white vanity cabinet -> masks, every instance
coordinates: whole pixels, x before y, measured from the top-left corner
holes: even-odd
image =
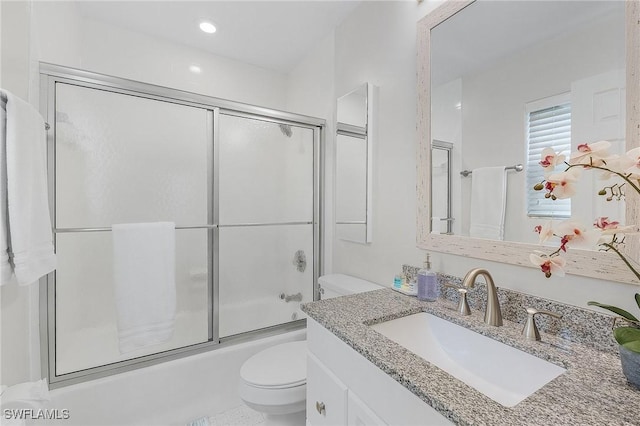
[[[401,385],[314,320],[307,318],[308,361],[307,382],[307,425],[312,426],[330,425],[334,426],[421,425],[452,425],[447,419],[415,395]]]

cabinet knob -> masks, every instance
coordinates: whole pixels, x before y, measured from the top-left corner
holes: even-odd
[[[318,402],[317,400],[316,405],[316,410],[317,410],[319,414],[324,415],[325,413],[325,406],[324,402]]]

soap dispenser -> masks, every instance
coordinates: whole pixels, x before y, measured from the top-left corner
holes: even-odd
[[[439,293],[438,289],[437,276],[435,272],[431,271],[430,255],[427,252],[423,267],[423,268],[418,271],[418,290],[417,299],[424,301],[433,301],[437,300]]]

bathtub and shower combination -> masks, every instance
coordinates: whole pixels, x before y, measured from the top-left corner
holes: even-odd
[[[320,148],[325,124],[323,120],[53,65],[41,64],[42,113],[49,125],[48,138],[50,201],[59,269],[47,277],[41,295],[43,369],[53,391],[51,406],[70,409],[71,418],[64,424],[180,424],[197,417],[211,415],[241,403],[235,390],[240,366],[248,357],[270,345],[305,338],[303,315],[299,309],[300,302],[315,300],[320,264]],[[172,338],[165,342],[121,354],[118,343],[118,312],[114,294],[112,224],[174,221],[176,261],[176,313]]]

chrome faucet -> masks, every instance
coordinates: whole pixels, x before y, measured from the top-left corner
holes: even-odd
[[[489,272],[485,269],[480,268],[476,268],[469,271],[463,279],[463,287],[468,288],[473,288],[475,283],[476,278],[480,275],[484,276],[487,286],[487,304],[485,310],[484,323],[495,326],[502,326],[503,324],[501,310],[497,296],[497,290],[493,280]]]

